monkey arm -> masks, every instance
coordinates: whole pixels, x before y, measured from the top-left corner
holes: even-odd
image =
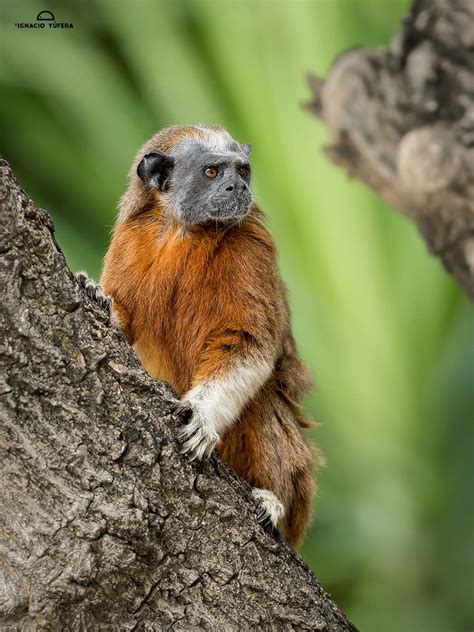
[[[112,299],[112,318],[115,324],[121,329],[122,329],[130,345],[134,345],[135,339],[132,333],[131,325],[129,316],[124,307],[119,303],[116,300]]]
[[[203,459],[209,457],[221,435],[239,418],[241,411],[268,379],[272,372],[274,364],[274,356],[271,345],[258,343],[249,333],[230,330],[225,330],[211,337],[201,358],[193,380],[192,388],[182,397],[183,405],[191,408],[193,414],[191,420],[182,430],[181,437],[184,441],[183,452],[190,452],[193,458]]]

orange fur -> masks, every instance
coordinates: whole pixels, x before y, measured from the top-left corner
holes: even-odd
[[[270,359],[274,367],[272,375],[244,409],[240,417],[221,438],[218,448],[224,459],[252,485],[273,491],[283,503],[286,514],[279,527],[293,546],[299,542],[309,522],[311,502],[314,492],[312,470],[318,459],[303,439],[300,427],[309,425],[297,401],[302,393],[310,388],[312,383],[308,370],[298,356],[292,336],[285,290],[278,271],[273,240],[263,224],[264,214],[255,204],[241,225],[231,227],[213,226],[197,226],[185,232],[170,216],[157,194],[144,200],[132,168],[132,181],[121,208],[129,211],[126,219],[117,225],[105,261],[101,283],[106,293],[112,296],[126,334],[145,368],[155,378],[169,381],[181,395],[204,379],[222,375],[237,361],[249,357]],[[168,134],[156,135],[145,147],[167,149],[184,134],[205,133],[194,128],[171,128]]]

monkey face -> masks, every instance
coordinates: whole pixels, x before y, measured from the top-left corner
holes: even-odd
[[[252,195],[250,190],[251,172],[248,156],[251,149],[250,145],[241,145],[229,137],[226,145],[211,145],[196,139],[190,139],[175,146],[169,155],[157,150],[146,154],[139,165],[137,172],[140,178],[148,185],[158,189],[177,219],[187,225],[204,224],[208,222],[219,222],[226,223],[239,221],[249,213],[252,201]]]
[[[248,157],[239,146],[232,150],[221,152],[211,151],[200,143],[189,143],[179,151],[170,181],[169,194],[178,219],[188,224],[201,224],[210,221],[226,222],[240,220],[248,214],[252,200],[250,189],[251,173]]]

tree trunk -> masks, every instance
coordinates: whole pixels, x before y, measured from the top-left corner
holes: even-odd
[[[121,333],[110,326],[107,313],[83,294],[55,241],[53,224],[46,212],[35,207],[19,187],[5,161],[0,161],[1,344],[1,470],[0,629],[5,630],[202,630],[354,630],[301,559],[285,543],[257,526],[250,487],[236,476],[216,454],[205,464],[193,464],[180,454],[175,431],[181,420],[175,415],[177,400],[172,388],[147,376]]]
[[[310,76],[309,81],[315,98],[307,107],[325,121],[330,133],[332,144],[327,150],[329,157],[378,192],[385,200],[415,221],[432,252],[440,256],[445,266],[461,284],[470,297],[474,295],[474,0],[416,0],[400,34],[396,35],[389,49],[353,50],[340,57],[335,63],[326,82]]]

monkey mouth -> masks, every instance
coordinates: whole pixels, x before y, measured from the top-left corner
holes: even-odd
[[[221,210],[214,212],[210,215],[210,219],[217,221],[227,221],[238,220],[242,219],[249,214],[250,210],[250,206],[249,208],[236,210],[226,212]]]
[[[252,205],[252,200],[242,196],[231,199],[215,200],[214,203],[208,203],[204,205],[182,205],[180,209],[180,219],[188,224],[214,224],[219,223],[224,224],[239,223],[250,213]]]
[[[222,214],[217,215],[213,215],[209,217],[206,223],[210,223],[217,224],[225,226],[230,226],[234,224],[238,224],[248,216],[249,211],[244,211],[240,213],[230,213],[226,215]]]
[[[209,210],[209,219],[216,221],[222,221],[224,222],[242,219],[249,214],[251,206],[250,201],[234,200],[235,201],[223,203]]]

